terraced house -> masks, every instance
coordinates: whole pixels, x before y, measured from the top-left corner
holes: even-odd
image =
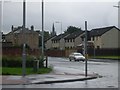
[[[68,36],[70,34],[68,33],[63,33],[65,34],[61,34],[52,39],[52,48],[57,49],[59,49],[64,50],[65,48],[65,43],[64,38]]]
[[[47,50],[54,48],[51,46],[53,46],[52,43],[53,45],[52,38],[53,40],[56,36],[57,35],[53,36],[52,36],[45,41],[45,46]]]
[[[119,43],[118,37],[120,36],[120,29],[116,28],[118,27],[112,26],[107,26],[109,27],[105,27],[93,29],[90,31],[88,31],[88,42],[90,42],[94,44],[95,48],[102,48],[115,49],[120,48]],[[51,48],[62,49],[74,49],[74,48],[82,43],[84,43],[84,38],[83,38],[85,34],[85,32],[80,30],[80,31],[75,32],[70,34],[68,33],[61,34],[52,39],[51,38],[52,43]]]
[[[119,39],[118,39],[120,35],[120,29],[116,28],[118,27],[112,26],[108,26],[110,27],[106,27],[93,29],[90,31],[90,34],[91,40],[94,44],[96,49],[97,48],[104,48],[113,49],[120,48],[119,41]]]
[[[84,31],[80,30],[81,31],[78,31],[68,35],[68,36],[64,38],[65,42],[65,49],[75,49],[77,46],[78,45],[82,42],[82,40],[81,36],[83,35]]]

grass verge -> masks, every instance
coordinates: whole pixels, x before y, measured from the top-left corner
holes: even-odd
[[[97,58],[101,59],[99,58],[104,59],[118,59],[116,60],[120,59],[120,56],[95,56],[96,60]]]
[[[2,70],[0,73],[0,74],[5,75],[22,75],[22,68],[16,68],[4,67],[0,67],[0,70]],[[52,70],[52,68],[41,68],[36,72],[33,71],[33,68],[26,68],[26,75],[35,74],[41,74],[50,73]]]

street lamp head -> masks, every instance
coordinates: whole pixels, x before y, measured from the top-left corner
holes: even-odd
[[[114,6],[112,7],[120,8],[120,6]]]

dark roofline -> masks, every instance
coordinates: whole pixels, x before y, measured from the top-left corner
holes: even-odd
[[[93,29],[90,31],[90,35],[91,37],[94,36],[101,36],[102,35],[113,28],[116,28],[118,30],[120,30],[120,29],[115,26],[107,26],[109,27],[105,27]]]
[[[65,40],[69,39],[74,39],[80,35],[84,33],[85,32],[81,30],[81,31],[74,32],[69,35],[68,36],[63,39],[67,39]]]
[[[21,26],[19,26],[17,27],[13,30],[6,34],[6,35],[17,32],[18,31],[20,31],[20,33],[24,31],[26,32],[27,33],[38,33],[38,32],[34,30],[30,30],[29,28],[25,28],[25,30],[23,30],[23,27]]]
[[[55,36],[52,36],[45,40],[45,42],[46,42],[51,39],[53,38],[53,39],[58,35],[53,35]]]
[[[116,29],[120,31],[120,29],[118,27],[114,26]]]
[[[65,34],[60,34],[54,38],[53,37],[52,41],[57,40],[59,40],[63,38],[69,34],[70,33],[63,33]]]
[[[87,31],[87,39],[90,40],[91,39],[90,32],[91,31]],[[85,38],[85,30],[84,33],[81,37],[81,38]]]

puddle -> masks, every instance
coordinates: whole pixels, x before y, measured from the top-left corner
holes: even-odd
[[[110,88],[114,88],[114,86],[107,86]]]
[[[47,76],[46,78],[55,78],[53,77]]]

